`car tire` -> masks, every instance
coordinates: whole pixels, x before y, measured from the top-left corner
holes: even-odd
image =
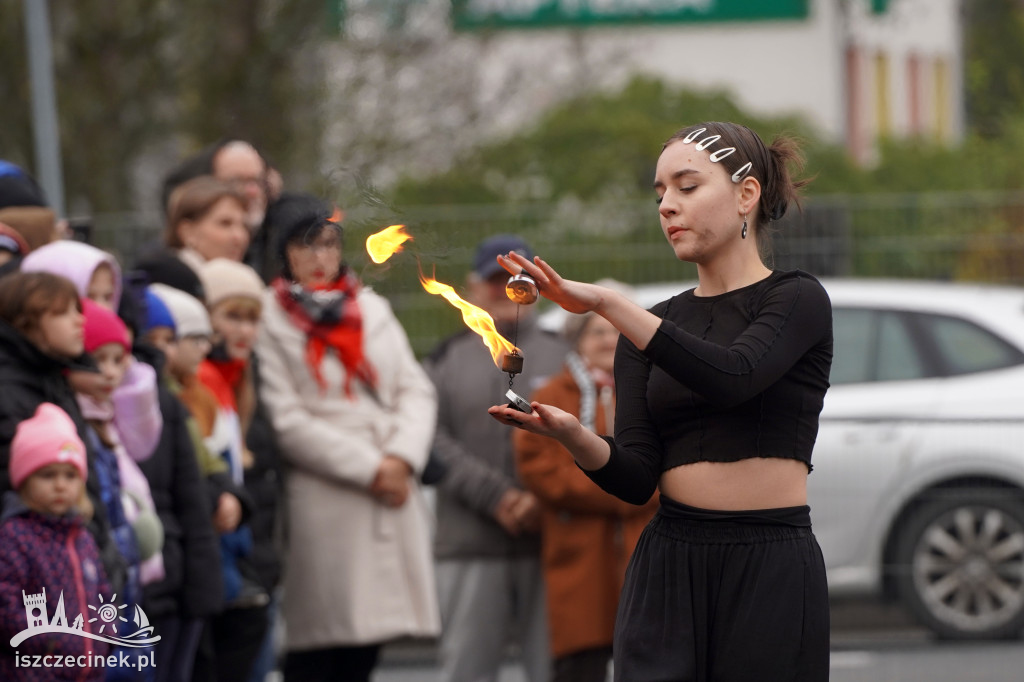
[[[943,639],[1001,639],[1019,636],[1024,628],[1024,495],[1019,491],[991,488],[934,491],[910,516],[900,535],[896,551],[896,578],[901,598],[918,620]]]

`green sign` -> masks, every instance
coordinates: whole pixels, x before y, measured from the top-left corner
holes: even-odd
[[[576,27],[591,25],[683,22],[723,22],[807,19],[809,0],[452,0],[453,23],[456,29],[502,28]]]

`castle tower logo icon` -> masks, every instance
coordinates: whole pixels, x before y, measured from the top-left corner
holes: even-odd
[[[47,633],[70,634],[105,642],[113,645],[137,648],[147,647],[160,641],[161,637],[154,634],[154,629],[141,607],[136,604],[131,621],[124,615],[125,605],[115,604],[116,594],[107,602],[102,595],[98,595],[99,605],[88,604],[88,613],[79,613],[70,626],[65,610],[63,589],[60,594],[52,619],[49,618],[45,586],[40,594],[26,594],[23,589],[23,601],[26,613],[27,628],[10,639],[11,647],[16,648],[28,638]]]

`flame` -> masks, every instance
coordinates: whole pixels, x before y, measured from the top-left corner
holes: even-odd
[[[494,321],[490,314],[478,307],[467,302],[458,295],[451,286],[425,276],[420,272],[420,280],[423,287],[428,293],[442,296],[462,312],[463,321],[469,329],[480,336],[489,350],[496,366],[501,367],[501,360],[504,355],[520,351],[496,331]]]
[[[402,250],[402,245],[406,240],[411,240],[412,236],[404,232],[405,225],[398,224],[390,226],[366,238],[366,250],[374,264],[382,264],[396,253]]]

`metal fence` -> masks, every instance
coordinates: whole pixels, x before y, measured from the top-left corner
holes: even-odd
[[[417,266],[459,290],[469,269],[475,244],[487,236],[500,233],[518,233],[567,277],[588,281],[609,277],[633,284],[692,280],[697,273],[693,265],[677,262],[660,231],[655,204],[651,199],[593,203],[566,200],[553,204],[442,206],[411,207],[380,218],[354,209],[346,231],[346,257],[370,285],[389,298],[418,355],[426,354],[441,338],[462,328],[460,314],[439,298],[425,293],[418,282]],[[1024,193],[1014,192],[822,196],[806,200],[802,211],[793,211],[776,226],[772,247],[772,265],[780,269],[800,268],[820,276],[914,278],[1024,284]],[[112,250],[128,264],[144,245],[158,239],[160,228],[154,216],[109,215],[97,217],[90,237],[94,244]],[[404,222],[415,239],[385,266],[369,264],[361,245],[366,235],[393,222]]]
[[[442,338],[462,328],[460,314],[440,298],[426,293],[418,282],[418,268],[459,289],[470,266],[475,245],[483,238],[498,233],[519,233],[568,277],[590,281],[609,276],[633,284],[693,280],[697,272],[693,266],[676,260],[660,231],[654,203],[647,200],[584,205],[568,202],[546,205],[413,207],[378,220],[353,210],[346,231],[346,256],[365,281],[390,299],[418,355],[427,354]],[[823,277],[880,277],[972,281],[1024,285],[1024,192],[1007,193],[960,193],[817,197],[781,222],[773,239],[773,266],[782,269],[797,267]],[[833,679],[923,679],[919,673],[942,650],[921,647],[922,631],[909,628],[911,620],[902,607],[838,600],[833,613]],[[1024,653],[1017,642],[999,648],[946,650],[948,674],[934,673],[929,679],[966,679],[969,667],[978,679],[1011,679]],[[159,228],[146,216],[100,216],[93,227],[91,242],[114,252],[129,265],[140,248],[158,237]],[[405,222],[415,240],[383,267],[369,263],[361,247],[364,237],[392,222]],[[862,676],[857,669],[865,642],[874,642],[870,629],[878,628],[897,641],[887,659],[884,652]],[[863,502],[852,500],[848,514],[863,514]],[[382,672],[382,679],[420,679],[395,676]]]

